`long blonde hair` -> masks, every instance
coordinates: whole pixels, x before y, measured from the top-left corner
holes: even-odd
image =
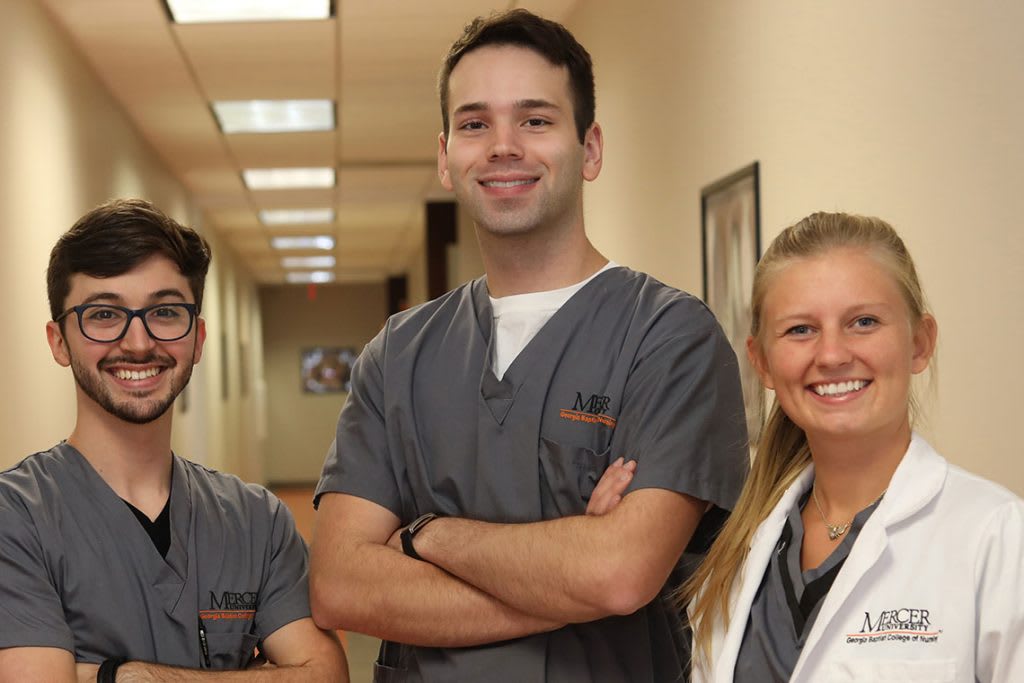
[[[760,524],[777,504],[784,493],[811,460],[805,433],[774,402],[766,420],[762,414],[762,428],[750,474],[735,508],[699,568],[676,595],[681,609],[692,603],[691,616],[696,646],[693,659],[708,663],[711,658],[711,634],[719,619],[726,628],[730,622],[729,605],[731,590],[745,561],[753,535]],[[912,323],[916,325],[927,312],[924,297],[912,259],[902,240],[889,224],[877,218],[838,213],[815,213],[786,229],[773,241],[756,268],[752,292],[752,318],[750,334],[755,344],[761,344],[762,316],[765,297],[775,275],[795,260],[820,255],[837,248],[863,248],[877,258],[892,274],[907,304]],[[911,411],[917,404],[911,397]]]

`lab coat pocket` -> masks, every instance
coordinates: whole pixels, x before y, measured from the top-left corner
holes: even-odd
[[[245,668],[252,660],[258,640],[256,635],[243,632],[207,632],[207,638],[211,668],[215,669],[230,670]]]
[[[555,442],[541,436],[539,451],[541,472],[543,480],[542,485],[546,484],[546,495],[544,501],[544,518],[551,518],[585,513],[587,504],[597,484],[609,463],[610,447],[601,453],[582,447]]]
[[[833,683],[950,683],[956,680],[956,661],[951,659],[935,660],[854,660],[835,662],[830,667],[828,681]]]

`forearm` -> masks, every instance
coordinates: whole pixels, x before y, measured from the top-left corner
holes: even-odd
[[[173,683],[194,681],[229,682],[233,681],[253,683],[271,683],[336,682],[340,680],[347,680],[347,677],[339,679],[339,672],[331,667],[317,665],[312,662],[300,665],[280,666],[269,664],[244,670],[218,671],[181,668],[143,662],[127,662],[118,669],[116,679],[117,683]]]
[[[589,544],[590,525],[599,524],[598,518],[577,516],[529,524],[498,524],[451,518],[437,520],[415,540],[417,551],[424,559],[477,589],[522,611],[568,622],[587,622],[607,616],[612,613],[606,604],[607,593],[604,588],[610,581],[605,578],[614,561],[600,544]]]
[[[564,622],[538,617],[511,607],[483,591],[432,565],[412,559],[389,547],[371,542],[359,542],[323,547],[314,545],[311,590],[314,617],[321,628],[340,628],[369,634],[382,639],[414,645],[440,647],[462,647],[501,641],[559,628]]]
[[[656,596],[685,546],[703,510],[702,503],[668,491],[650,490],[633,493],[609,514],[598,516],[575,516],[527,524],[492,524],[462,519],[439,519],[429,523],[417,537],[414,545],[421,557],[486,593],[523,612],[558,621],[584,622],[615,614],[630,614]]]

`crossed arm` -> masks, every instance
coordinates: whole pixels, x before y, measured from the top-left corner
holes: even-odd
[[[327,494],[321,499],[311,557],[311,600],[314,619],[322,627],[354,630],[390,640],[421,646],[458,647],[493,642],[550,630],[571,622],[589,621],[615,614],[630,614],[650,601],[662,587],[704,512],[704,502],[663,489],[642,489],[621,497],[636,465],[617,461],[607,470],[588,505],[588,514],[528,524],[496,524],[451,518],[435,519],[416,537],[416,549],[426,562],[404,556],[397,541],[400,521],[391,511],[363,499],[343,494]]]
[[[143,662],[127,662],[117,670],[117,681],[131,683],[205,681],[288,682],[327,681],[347,683],[348,675],[344,652],[333,633],[322,631],[309,618],[294,621],[280,628],[263,641],[262,651],[269,663],[265,665],[240,671],[214,671],[178,668]],[[72,653],[62,649],[46,647],[17,647],[0,650],[0,683],[27,681],[44,681],[62,683],[91,683],[96,681],[98,664],[75,663]]]

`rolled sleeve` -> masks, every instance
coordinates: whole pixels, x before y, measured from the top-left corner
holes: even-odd
[[[692,312],[685,324],[690,332],[670,336],[653,344],[648,352],[638,358],[625,388],[623,404],[613,444],[615,455],[637,460],[639,465],[629,489],[664,488],[689,495],[728,510],[734,506],[749,468],[749,451],[743,402],[736,357],[716,322],[702,307],[695,316]]]
[[[314,496],[314,506],[318,505],[322,494],[333,492],[353,495],[372,501],[401,516],[401,496],[389,456],[384,410],[384,376],[377,359],[378,350],[384,346],[385,330],[366,346],[353,366],[351,390],[339,417],[335,439],[328,452]]]
[[[270,517],[271,531],[267,565],[264,582],[260,589],[259,600],[255,620],[255,629],[261,640],[287,624],[311,615],[308,593],[308,553],[304,542],[297,530],[292,515],[285,505],[271,496]]]
[[[9,502],[0,499],[0,605],[0,648],[19,647],[54,647],[74,652],[74,637],[65,619],[60,597],[53,581],[53,572],[49,566],[38,532],[33,523],[20,514]]]

